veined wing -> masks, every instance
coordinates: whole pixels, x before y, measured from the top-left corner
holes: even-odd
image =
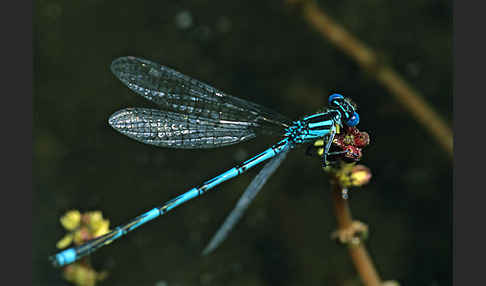
[[[225,146],[245,141],[255,137],[254,129],[251,125],[244,122],[228,123],[223,123],[219,120],[201,117],[191,114],[184,114],[154,109],[140,108],[128,108],[115,112],[109,119],[109,123],[114,129],[127,136],[143,143],[159,146],[173,148],[189,149],[210,148]]]
[[[189,114],[214,120],[218,120],[224,123],[228,121],[236,123],[240,122],[250,125],[264,133],[279,133],[292,122],[285,117],[276,112],[254,103],[228,95],[208,85],[176,71],[172,69],[147,60],[134,57],[122,57],[113,61],[111,69],[115,76],[136,93],[157,104],[163,109],[178,113]]]

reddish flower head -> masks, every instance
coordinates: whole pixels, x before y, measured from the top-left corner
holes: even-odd
[[[345,126],[340,133],[335,135],[334,139],[331,146],[331,152],[335,152],[346,151],[339,155],[334,155],[332,159],[341,159],[347,161],[356,162],[360,160],[362,156],[362,148],[366,147],[370,142],[370,138],[367,132],[363,132],[359,131],[356,127]]]

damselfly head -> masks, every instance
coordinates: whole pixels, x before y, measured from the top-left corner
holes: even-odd
[[[359,116],[357,112],[357,105],[350,99],[343,96],[339,94],[333,94],[329,96],[328,102],[330,107],[338,111],[341,115],[345,124],[352,127],[357,125],[359,122]]]

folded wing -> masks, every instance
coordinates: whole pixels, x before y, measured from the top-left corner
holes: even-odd
[[[128,108],[115,112],[109,119],[109,123],[114,129],[127,136],[143,143],[159,146],[173,148],[191,149],[210,148],[225,146],[245,141],[255,137],[252,126],[242,122],[231,123],[231,122],[222,123],[218,120],[196,116],[189,114],[182,114],[154,109],[140,108]]]
[[[283,130],[291,124],[290,120],[276,112],[254,103],[228,95],[208,85],[169,68],[147,60],[133,57],[121,57],[112,62],[111,69],[115,76],[132,90],[147,99],[159,105],[162,110],[167,110],[175,113],[191,115],[199,118],[203,117],[209,120],[216,120],[224,124],[228,122],[245,124],[257,132],[276,134],[281,134]]]

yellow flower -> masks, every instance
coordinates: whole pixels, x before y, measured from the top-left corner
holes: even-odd
[[[94,229],[93,230],[93,237],[96,237],[101,236],[109,232],[109,220],[103,220],[98,223],[96,228]]]
[[[81,214],[78,210],[71,210],[64,214],[60,219],[61,225],[69,232],[62,239],[57,242],[56,247],[60,249],[65,248],[71,244],[80,245],[91,239],[101,236],[109,232],[109,220],[103,218],[101,211],[92,211]]]
[[[329,168],[325,171],[332,173],[339,184],[341,186],[344,188],[355,187],[359,187],[364,185],[368,183],[372,177],[370,169],[363,165],[355,165],[355,163],[345,164],[344,163],[338,168]]]
[[[71,243],[73,240],[73,236],[70,232],[69,234],[65,235],[61,240],[57,242],[56,247],[59,249],[65,248],[66,247],[71,244]]]
[[[90,224],[95,224],[102,220],[103,220],[102,214],[101,211],[93,211],[85,213],[85,214],[87,218],[87,223]]]
[[[80,225],[81,219],[81,215],[79,211],[77,210],[70,210],[72,211],[68,211],[65,215],[60,218],[60,221],[63,227],[67,230],[71,231],[78,227]]]
[[[361,186],[368,183],[371,178],[371,172],[368,168],[363,165],[358,165],[353,168],[353,169],[350,176],[353,186]]]
[[[92,237],[97,237],[105,234],[109,232],[109,220],[103,219],[102,214],[100,211],[95,211],[87,214],[89,218],[89,220],[88,224],[90,228]]]
[[[70,282],[76,285],[81,286],[95,286],[97,281],[104,280],[107,276],[107,272],[104,271],[99,273],[97,272],[89,266],[84,265],[79,263],[75,263],[66,267],[64,271],[64,278]]]

